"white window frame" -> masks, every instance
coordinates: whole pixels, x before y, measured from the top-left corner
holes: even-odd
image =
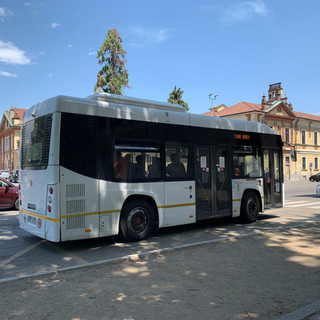
[[[319,170],[319,158],[317,157],[315,157],[314,162],[314,170]]]
[[[307,170],[307,157],[303,156],[301,159],[301,166],[303,171]]]
[[[314,134],[314,145],[319,145],[319,132],[315,131]]]

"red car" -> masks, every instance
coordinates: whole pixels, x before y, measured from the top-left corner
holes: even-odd
[[[10,207],[19,210],[19,189],[13,184],[7,181],[6,179],[0,178],[0,207]]]

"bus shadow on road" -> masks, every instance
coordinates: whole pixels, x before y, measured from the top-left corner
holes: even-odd
[[[187,235],[191,236],[192,233],[197,232],[202,232],[205,230],[212,230],[224,228],[226,231],[230,226],[245,225],[250,225],[242,222],[238,218],[223,217],[225,218],[208,219],[196,222],[197,223],[192,224],[177,226],[168,227],[154,230],[151,237],[144,241],[151,241],[157,239],[159,240],[168,236],[177,236],[182,237]],[[127,242],[119,236],[113,236],[111,237],[106,237],[82,240],[77,240],[69,242],[63,242],[57,245],[69,250],[80,249],[91,249],[95,247],[108,247],[122,244],[121,247],[128,247],[135,246],[134,243],[138,244],[140,242]],[[270,219],[279,218],[279,215],[263,214],[259,214],[257,221],[270,220]]]
[[[259,221],[267,220],[270,219],[279,218],[279,216],[277,215],[264,214],[260,214],[257,219]]]

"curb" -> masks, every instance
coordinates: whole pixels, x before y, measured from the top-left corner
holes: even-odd
[[[277,319],[278,320],[302,320],[312,316],[317,313],[320,312],[320,300],[318,301],[317,301],[293,312],[283,316]]]

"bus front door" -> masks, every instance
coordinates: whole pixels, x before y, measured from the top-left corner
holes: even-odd
[[[231,216],[231,204],[230,199],[231,193],[230,182],[228,178],[229,173],[228,152],[227,147],[198,145],[196,149],[196,203],[197,219],[223,216]]]
[[[263,149],[263,153],[264,185],[264,198],[265,208],[278,207],[282,206],[281,190],[282,186],[281,184],[280,169],[281,171],[280,164],[280,155],[278,150],[274,149]]]

